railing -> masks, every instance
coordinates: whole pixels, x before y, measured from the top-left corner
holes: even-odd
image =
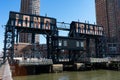
[[[61,22],[57,22],[57,28],[60,30],[70,30],[70,24],[68,23]]]
[[[109,61],[117,61],[115,62],[120,61],[120,58],[109,58]]]
[[[108,62],[112,62],[112,61],[116,62],[120,62],[120,58],[83,58],[82,57],[81,62],[86,62],[95,63]]]
[[[59,59],[59,62],[69,62],[69,59]]]
[[[31,58],[23,59],[22,58],[18,60],[19,63],[17,64],[22,65],[49,65],[53,64],[53,63],[52,59],[47,59],[43,58],[39,59],[35,58]],[[111,61],[116,62],[120,62],[120,58],[82,58],[78,61],[81,62],[85,63],[83,62],[87,63],[85,62],[94,63],[102,63],[113,62]],[[69,62],[69,59],[59,59],[59,62]]]
[[[108,58],[90,58],[90,62],[94,63],[95,62],[99,62],[97,63],[104,62],[108,62],[109,61]]]
[[[19,65],[49,65],[53,64],[53,63],[52,59],[29,59],[25,60],[21,60],[19,61]]]

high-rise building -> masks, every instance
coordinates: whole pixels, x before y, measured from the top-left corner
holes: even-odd
[[[40,0],[21,0],[21,3],[20,12],[23,13],[29,14],[40,15]],[[29,33],[20,33],[19,40],[19,42],[26,43],[31,43],[31,41],[32,35]],[[35,43],[38,43],[39,41],[39,36],[37,33],[35,36]]]
[[[104,27],[105,35],[107,38],[107,52],[109,56],[111,56],[120,55],[120,34],[119,36],[120,32],[120,0],[95,0],[96,10],[96,17],[97,23],[98,25],[102,25]]]
[[[20,12],[30,14],[40,15],[40,0],[21,0],[21,5]]]

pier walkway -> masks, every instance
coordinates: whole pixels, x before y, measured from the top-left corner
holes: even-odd
[[[13,80],[12,77],[11,71],[10,68],[8,61],[5,62],[5,63],[0,66],[0,80]]]

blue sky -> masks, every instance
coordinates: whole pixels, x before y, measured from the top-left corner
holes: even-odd
[[[40,14],[41,16],[45,16],[46,13],[48,15],[46,16],[57,18],[58,23],[59,22],[63,22],[70,23],[72,21],[77,21],[79,20],[81,22],[89,21],[89,23],[94,24],[95,21],[96,23],[95,10],[95,5],[94,0],[40,0]],[[20,0],[0,0],[0,52],[3,48],[4,44],[3,42],[4,38],[4,26],[2,25],[6,25],[7,21],[9,17],[9,11],[14,11],[19,12],[20,6]]]

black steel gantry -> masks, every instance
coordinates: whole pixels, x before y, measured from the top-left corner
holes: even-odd
[[[48,50],[47,54],[48,52],[47,58],[50,58],[50,55],[52,51],[52,46],[51,48],[52,44],[51,37],[55,35],[57,35],[56,28],[56,19],[54,18],[39,16],[34,15],[26,14],[15,12],[10,12],[9,19],[5,29],[5,33],[4,48],[4,58],[3,58],[5,61],[6,57],[9,57],[10,60],[8,61],[13,61],[14,55],[15,55],[14,52],[14,45],[15,43],[19,44],[19,34],[22,33],[31,33],[32,35],[31,45],[32,44],[36,43],[35,42],[35,34],[46,34],[47,36],[47,52]]]
[[[90,55],[90,39],[95,39],[95,45],[96,57],[103,57],[103,56],[105,52],[105,40],[103,37],[103,27],[101,26],[94,25],[85,23],[75,22],[70,23],[72,24],[62,22],[58,22],[61,24],[61,27],[58,27],[57,24],[56,19],[54,18],[39,16],[34,15],[26,14],[15,12],[10,12],[10,14],[8,22],[5,29],[5,33],[4,48],[4,60],[8,57],[10,61],[13,61],[14,55],[14,45],[15,43],[19,43],[19,34],[22,33],[30,33],[32,34],[32,38],[31,42],[33,42],[30,44],[34,44],[35,42],[35,34],[45,34],[47,35],[46,40],[47,38],[47,59],[52,58],[54,62],[60,62],[61,56],[59,55],[62,55],[60,51],[68,53],[67,56],[68,60],[69,58],[68,62],[75,61],[80,61],[80,59],[81,55],[86,53],[88,55],[83,58],[88,57],[93,57],[91,56]],[[65,37],[59,36],[58,31],[59,30],[64,30],[69,32],[69,35]],[[63,54],[64,58],[67,58],[64,56]]]
[[[79,37],[87,39],[86,40],[86,51],[87,55],[85,56],[90,57],[96,57],[101,58],[99,57],[104,57],[106,53],[106,40],[104,34],[104,30],[102,26],[97,26],[99,25],[85,23],[79,22],[75,21],[77,22],[73,21],[71,24],[70,29],[71,27],[69,36],[74,37],[81,38]],[[93,40],[92,45],[95,45],[95,52],[96,56],[92,56],[90,52],[90,50],[93,48],[90,48],[90,44],[91,40],[90,42],[91,38]]]
[[[9,27],[9,25],[6,25],[5,30],[5,34],[4,47],[4,53],[3,58],[4,62],[7,56],[9,60],[13,61],[14,47],[14,43],[15,31],[15,27]]]

